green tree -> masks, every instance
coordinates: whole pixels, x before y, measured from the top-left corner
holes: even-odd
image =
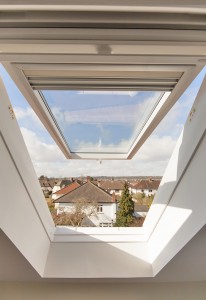
[[[153,194],[151,195],[150,195],[148,200],[147,203],[148,208],[150,208],[150,206],[151,206],[154,199],[155,194],[154,196]]]
[[[115,226],[121,227],[125,227],[129,226],[130,222],[131,224],[134,218],[133,216],[134,210],[134,202],[133,202],[131,194],[129,192],[128,185],[129,184],[125,183],[124,187],[119,204],[118,210],[116,216],[116,221]]]
[[[44,175],[42,175],[38,178],[42,180],[46,179],[48,178]]]

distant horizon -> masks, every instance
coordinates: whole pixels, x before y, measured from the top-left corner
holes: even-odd
[[[161,178],[164,176],[159,176],[155,175],[151,176],[152,175],[136,175],[120,176],[106,176],[108,175],[93,176],[89,175],[85,176],[62,176],[64,177],[59,176],[61,177],[57,176],[59,177],[51,176],[50,177],[43,175],[41,175],[37,178],[40,179],[40,177],[44,176],[45,178],[52,179],[70,179],[81,178],[85,178],[90,177],[95,179],[98,178],[112,178],[110,179],[115,178],[153,178],[151,179],[156,178]]]

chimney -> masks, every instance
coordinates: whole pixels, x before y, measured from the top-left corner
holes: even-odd
[[[91,181],[91,177],[89,176],[87,176],[86,179],[87,182],[90,182]]]

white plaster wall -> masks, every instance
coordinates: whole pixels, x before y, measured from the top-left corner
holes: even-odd
[[[115,195],[117,195],[121,196],[122,192],[122,190],[109,190],[110,195],[111,194],[115,193]]]
[[[206,121],[205,117],[206,111],[206,77],[193,105],[194,115],[187,119],[184,129],[179,139],[162,180],[160,188],[148,213],[144,226],[150,226],[153,221],[151,211],[153,209],[152,214],[154,214],[156,209],[165,210],[151,235],[148,244],[151,261],[153,265],[154,275],[158,273],[163,266],[168,262],[168,257],[173,257],[205,224],[205,216],[206,204],[204,196],[201,190],[205,183],[205,178],[206,162],[205,158],[206,148]],[[164,202],[167,198],[167,204],[166,208]]]
[[[43,274],[45,263],[50,244],[50,238],[52,238],[55,228],[35,172],[15,117],[11,117],[9,110],[10,103],[5,89],[0,79],[0,167],[0,188],[1,192],[0,203],[1,208],[0,213],[0,228],[9,238],[14,243],[17,248],[39,273]]]
[[[90,243],[80,242],[64,243],[55,242],[51,243],[45,268],[44,277],[47,278],[102,278],[121,278],[152,277],[152,267],[150,263],[148,263],[147,258],[148,249],[146,244],[141,242],[123,243],[125,242],[113,242],[101,243],[98,237],[93,237]],[[75,234],[78,234],[77,230]]]
[[[113,221],[116,221],[117,205],[117,203],[113,203],[112,205],[113,213],[113,218],[112,216]]]
[[[104,203],[98,203],[98,205],[103,205],[103,211],[102,213],[106,215],[108,217],[114,220],[115,220],[116,216],[116,203],[108,203],[110,204]],[[71,203],[55,203],[55,208],[57,209],[57,213],[64,211],[65,212],[72,212],[74,205]],[[93,211],[93,207],[86,209],[85,212],[86,213],[90,214],[91,212],[91,208]]]
[[[55,208],[57,209],[57,213],[66,212],[70,213],[75,211],[75,205],[72,203],[55,203]],[[88,208],[85,208],[84,211],[85,213],[90,214],[92,210],[93,211],[94,210],[94,206],[88,206]]]
[[[114,203],[108,204],[104,203],[100,203],[100,205],[103,205],[103,212],[108,218],[109,216],[109,218],[114,220],[115,218],[115,211],[114,207],[116,207],[116,204]]]
[[[52,188],[50,187],[41,187],[42,191],[52,191]]]
[[[142,190],[137,189],[133,188],[130,188],[131,193],[135,193],[134,194],[138,193],[142,193]]]
[[[52,199],[55,200],[62,196],[63,195],[53,194],[52,195]]]
[[[147,212],[134,212],[134,216],[139,218],[140,217],[144,217],[144,219],[147,215]]]
[[[52,193],[54,193],[58,191],[59,189],[60,191],[60,186],[57,186],[55,185],[52,190]]]
[[[148,192],[150,191],[148,189],[144,189],[144,192],[146,196],[151,195],[152,195],[156,194],[157,190],[152,190],[152,192]],[[134,194],[141,193],[142,193],[142,190],[131,188],[130,187],[130,192]]]
[[[37,300],[68,300],[72,299],[85,300],[116,300],[114,299],[123,300],[150,300],[148,299],[157,300],[165,299],[170,300],[205,300],[206,296],[206,282],[169,283],[126,283],[118,283],[75,283],[71,284],[65,283],[0,283],[0,299],[5,300]]]
[[[155,195],[157,191],[158,190],[152,190],[152,192],[149,192],[149,190],[147,190],[147,196],[150,195]],[[145,193],[146,193],[146,192],[145,191]]]
[[[192,235],[196,234],[205,223],[205,215],[206,205],[204,196],[202,196],[201,187],[204,186],[205,179],[206,159],[205,161],[206,145],[206,138],[205,136],[199,147],[181,181],[174,193],[163,215],[155,229],[149,241],[149,247],[153,265],[154,271],[159,270],[159,266],[167,262],[167,258],[171,253],[176,254],[177,250],[173,253],[174,249],[181,248],[182,244],[189,241]],[[161,251],[161,257],[158,256]],[[173,239],[169,238],[171,235]],[[186,229],[184,231],[184,225]]]

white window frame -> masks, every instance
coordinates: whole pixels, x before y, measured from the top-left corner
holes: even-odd
[[[103,205],[98,205],[97,208],[97,213],[103,213]]]
[[[101,159],[101,160],[108,159],[119,160],[132,159],[137,152],[149,136],[173,105],[174,105],[181,95],[187,88],[203,67],[204,66],[194,66],[190,67],[184,66],[178,70],[182,70],[183,74],[181,78],[172,91],[173,92],[165,92],[156,107],[147,120],[127,154],[121,153],[79,153],[71,152],[68,145],[50,113],[42,100],[42,95],[37,91],[32,89],[24,73],[25,69],[34,68],[34,64],[7,63],[3,64],[6,69],[21,91],[35,112],[64,154],[66,158],[73,159],[92,159],[96,160]],[[35,69],[43,72],[44,64],[35,65]],[[57,64],[51,68],[54,69],[61,70],[62,66]],[[178,67],[176,66],[171,68],[176,71]],[[158,74],[158,67],[153,68]],[[144,72],[144,68],[140,68],[140,72]],[[95,84],[93,81],[93,86],[95,90]]]
[[[5,212],[12,205],[10,213],[14,218],[9,218],[2,213],[0,220],[0,227],[27,260],[42,277],[69,278],[81,278],[83,268],[88,269],[84,276],[88,278],[135,277],[148,277],[155,276],[165,265],[205,224],[205,215],[206,205],[205,201],[198,206],[193,201],[185,201],[180,197],[183,210],[179,210],[180,218],[172,218],[173,224],[166,217],[173,215],[175,207],[170,206],[173,202],[175,194],[179,187],[185,191],[184,180],[190,188],[187,176],[192,175],[189,171],[194,159],[200,157],[206,131],[205,118],[206,103],[202,100],[206,93],[206,79],[199,93],[199,100],[195,102],[183,133],[178,142],[145,223],[142,228],[55,228],[45,202],[30,159],[15,119],[5,89],[1,83],[1,91],[2,100],[0,112],[0,140],[2,148],[0,159],[3,167],[9,168],[9,176],[14,179],[10,189],[6,188],[7,180],[6,173],[2,178],[2,194],[1,211]],[[1,30],[0,59],[32,107],[64,153],[66,157],[72,158],[64,141],[52,124],[49,114],[41,106],[37,100],[38,96],[32,89],[22,71],[24,63],[41,64],[61,64],[77,62],[85,63],[85,55],[75,55],[74,51],[86,51],[86,62],[94,64],[98,57],[104,58],[103,62],[124,63],[126,68],[133,63],[140,64],[154,63],[158,65],[184,65],[189,68],[183,75],[171,94],[170,103],[160,108],[150,123],[144,129],[141,136],[127,158],[130,159],[150,134],[206,63],[205,48],[205,30],[179,30],[173,22],[174,30],[134,30],[130,35],[118,29],[107,31],[110,48],[117,54],[112,56],[99,53],[95,47],[84,47],[83,41],[88,35],[88,41],[95,33],[101,45],[105,31],[85,30],[80,29],[82,38],[75,45],[71,42],[67,45],[54,42],[60,33],[71,40],[77,31],[67,30],[62,33],[61,28],[48,30],[42,28],[36,29],[8,28]],[[178,6],[169,6],[162,0],[158,0],[159,6],[150,6],[150,1],[145,0],[145,6],[141,6],[141,12],[157,12],[160,21],[162,12],[172,12],[175,21],[176,13],[194,13],[194,17],[198,20],[200,14],[205,13],[205,7],[188,4],[187,8],[184,1],[180,0]],[[65,4],[59,5],[52,0],[49,6],[42,0],[45,10],[54,11],[58,10],[91,11],[92,5],[85,5],[79,0],[72,6]],[[34,5],[29,1],[21,0],[22,4],[10,4],[1,6],[1,10],[9,11],[22,10],[29,11],[41,9],[41,5]],[[113,11],[140,12],[140,7],[132,4],[129,0],[126,5],[115,6],[115,2],[111,1]],[[116,274],[114,264],[116,253],[120,262],[124,265],[123,253],[127,253],[127,257],[136,257],[135,264],[133,260],[126,260],[125,268],[119,268]],[[95,266],[99,261],[99,249],[105,256],[107,248],[110,247],[106,257],[111,264],[104,267],[106,260],[100,265]],[[23,195],[14,202],[5,201],[10,193],[15,195],[15,191]],[[97,11],[108,10],[106,6],[97,4],[95,8]],[[26,217],[31,222],[31,226],[25,226]],[[181,218],[186,209],[188,214],[185,220]],[[49,38],[53,41],[46,44],[44,37]],[[58,269],[62,258],[64,263],[63,268]],[[205,159],[200,162],[200,168],[205,163]],[[37,45],[36,41],[37,35],[39,39]],[[113,250],[118,248],[117,252]],[[142,42],[145,37],[146,41]]]
[[[205,121],[206,105],[205,99],[206,91],[206,78],[198,94],[197,100],[194,104],[190,115],[186,123],[184,131],[178,142],[159,188],[144,225],[142,228],[109,228],[105,227],[97,228],[87,228],[55,227],[45,202],[42,197],[42,192],[16,121],[8,108],[11,107],[5,90],[2,84],[0,88],[2,97],[0,115],[1,141],[4,145],[1,164],[9,169],[9,177],[13,179],[9,193],[23,188],[29,196],[25,204],[22,197],[12,204],[12,210],[10,210],[10,218],[5,217],[5,213],[8,209],[9,201],[2,201],[1,206],[3,213],[0,219],[0,224],[2,229],[14,244],[42,277],[70,277],[73,261],[76,269],[72,269],[80,277],[82,273],[82,267],[85,263],[85,254],[87,258],[86,262],[91,259],[90,264],[97,264],[94,255],[109,248],[109,252],[106,256],[108,260],[99,262],[98,268],[89,268],[85,276],[98,278],[102,276],[108,277],[115,276],[142,277],[155,276],[165,265],[205,224],[205,214],[206,204],[204,200],[198,207],[193,198],[184,200],[184,196],[181,200],[185,209],[177,209],[178,217],[174,218],[174,210],[171,205],[174,196],[179,187],[185,189],[183,180],[187,180],[188,171],[193,164],[193,160],[201,150],[205,154],[206,142],[205,138],[206,126]],[[115,258],[113,249],[118,249],[117,254],[126,253],[130,256],[137,256],[138,260],[137,267],[132,263],[129,269],[115,272]],[[205,171],[205,155],[196,167]],[[22,214],[32,222],[30,226],[26,226],[22,220]],[[2,199],[6,199],[8,189],[2,189]],[[6,186],[6,175],[1,178],[3,187]],[[103,272],[105,263],[109,264],[106,273]],[[196,173],[189,172],[190,176],[196,177]],[[167,243],[172,243],[171,247],[167,249]],[[84,253],[82,258],[76,251]],[[60,267],[63,259],[64,268]],[[205,147],[201,148],[203,140]],[[192,188],[193,193],[198,192]],[[199,179],[197,184],[202,184]],[[64,264],[69,263],[69,268]],[[172,218],[173,224],[168,217]],[[187,186],[191,187],[188,181]],[[6,161],[7,157],[11,160]]]

